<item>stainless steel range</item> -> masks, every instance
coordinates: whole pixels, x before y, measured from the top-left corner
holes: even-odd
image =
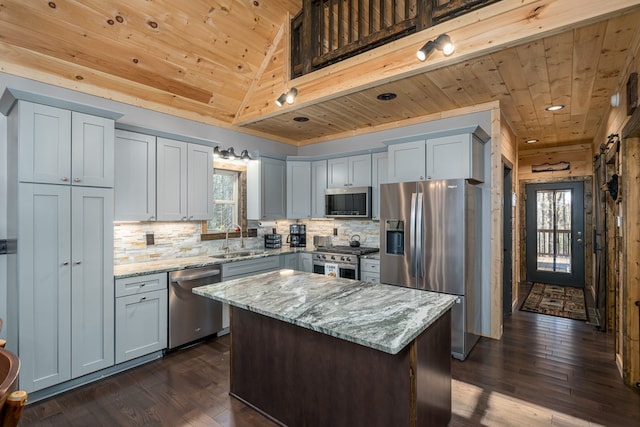
[[[337,277],[347,278],[356,280],[360,279],[359,258],[362,255],[379,252],[379,248],[367,247],[336,246],[318,247],[313,254],[313,273],[333,275]]]

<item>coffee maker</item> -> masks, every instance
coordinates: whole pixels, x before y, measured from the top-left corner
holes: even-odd
[[[287,241],[290,245],[290,247],[306,247],[306,225],[302,224],[290,224],[289,235]]]

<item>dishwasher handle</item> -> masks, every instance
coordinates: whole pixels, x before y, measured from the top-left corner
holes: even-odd
[[[185,275],[175,276],[171,278],[171,281],[176,283],[183,282],[205,278],[207,277],[218,276],[222,273],[220,269],[216,269],[214,270],[208,270],[203,272],[193,273],[189,275]]]

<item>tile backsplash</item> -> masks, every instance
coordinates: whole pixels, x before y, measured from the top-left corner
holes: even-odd
[[[117,265],[158,260],[197,256],[204,256],[221,252],[224,240],[200,241],[201,227],[200,222],[123,222],[114,224],[114,264]],[[352,235],[359,234],[361,246],[372,247],[379,247],[379,222],[368,220],[306,220],[302,221],[278,220],[275,227],[278,234],[283,234],[283,247],[289,232],[289,225],[293,223],[306,224],[307,240],[307,249],[313,249],[313,235],[332,236],[333,245],[347,245]],[[258,227],[256,222],[249,221],[249,227],[258,229],[258,237],[244,239],[246,249],[258,249],[264,247],[264,234],[271,233],[273,227]],[[229,238],[230,250],[240,250],[240,238]],[[147,234],[153,234],[154,245],[147,245]],[[333,229],[337,228],[337,235],[333,236]]]

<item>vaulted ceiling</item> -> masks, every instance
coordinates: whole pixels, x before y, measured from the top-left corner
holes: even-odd
[[[6,72],[167,113],[257,135],[298,146],[370,131],[377,128],[497,100],[521,143],[530,138],[540,139],[541,144],[560,145],[593,140],[610,100],[640,42],[640,2],[619,0],[504,0],[468,15],[452,20],[292,81],[288,79],[289,18],[299,12],[303,0],[192,0],[179,2],[168,0],[61,0],[43,1],[3,0],[0,4],[0,71]],[[414,53],[424,42],[446,31],[457,44],[456,53],[449,58],[437,54],[420,64]],[[300,92],[295,104],[279,108],[273,103],[279,94],[295,85]],[[399,96],[388,103],[376,100],[377,94],[391,91]],[[543,107],[563,103],[567,108],[555,113],[546,112]],[[302,124],[292,119],[301,116],[310,119]]]

